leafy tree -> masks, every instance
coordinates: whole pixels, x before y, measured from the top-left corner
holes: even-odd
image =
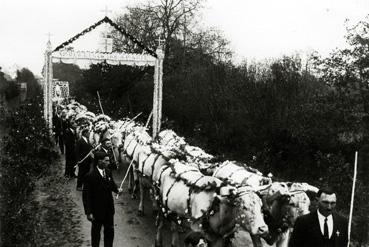
[[[316,59],[319,70],[321,77],[327,84],[331,86],[335,96],[334,106],[342,121],[339,126],[340,141],[344,143],[346,147],[351,145],[351,149],[346,154],[347,160],[352,158],[354,150],[359,150],[358,175],[358,188],[356,193],[361,195],[354,207],[359,208],[356,213],[360,227],[358,228],[360,244],[368,243],[369,239],[369,220],[368,216],[369,208],[367,204],[369,197],[368,193],[369,187],[362,182],[369,180],[369,170],[367,164],[369,161],[367,154],[369,143],[369,103],[369,86],[368,82],[369,76],[369,37],[368,33],[369,21],[369,15],[364,20],[351,27],[347,27],[347,40],[349,47],[345,49],[335,50],[328,58],[322,59]],[[347,175],[342,176],[347,177]]]
[[[27,83],[27,96],[28,98],[32,98],[36,96],[39,92],[41,89],[39,84],[33,73],[28,69],[26,68],[22,68],[21,70],[17,70],[17,72],[16,81],[19,83],[23,82]]]
[[[53,77],[56,79],[63,81],[68,81],[69,83],[70,90],[70,94],[74,95],[77,87],[76,83],[82,79],[82,71],[77,65],[73,64],[57,63],[53,63]]]

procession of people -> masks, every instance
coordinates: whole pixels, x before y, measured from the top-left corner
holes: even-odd
[[[65,112],[58,110],[56,106],[54,113],[53,126],[55,141],[61,152],[65,157],[65,165],[64,176],[68,179],[73,179],[77,178],[76,187],[76,191],[82,191],[83,204],[86,217],[91,223],[91,247],[100,247],[100,233],[103,226],[104,230],[104,247],[113,247],[114,231],[114,201],[112,193],[121,194],[123,189],[118,188],[113,178],[111,170],[117,168],[116,161],[112,159],[111,144],[109,139],[104,139],[98,148],[91,145],[88,140],[89,129],[82,129],[79,139],[76,134],[76,126],[74,122],[66,118]]]

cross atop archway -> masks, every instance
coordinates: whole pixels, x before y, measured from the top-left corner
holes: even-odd
[[[111,11],[113,10],[109,10],[107,6],[105,4],[105,9],[101,10],[101,12],[104,12],[106,17],[108,17],[108,14],[113,12]]]
[[[159,38],[155,40],[158,41],[158,47],[160,47],[161,49],[162,45],[162,42],[166,41],[164,40],[159,36]]]
[[[45,34],[48,36],[48,42],[50,42],[50,39],[52,35],[53,34],[49,32]]]
[[[103,48],[103,52],[107,53],[111,53],[112,51],[112,39],[108,37],[108,28],[107,23],[104,23],[104,31],[101,44]],[[104,9],[100,11],[105,13],[105,17],[108,17],[108,14],[113,12],[111,11],[113,10],[109,10],[107,6],[106,4]]]

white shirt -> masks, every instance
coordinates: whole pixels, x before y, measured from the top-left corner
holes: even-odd
[[[329,238],[331,238],[333,230],[333,219],[332,215],[330,215],[328,216],[327,217],[328,232]],[[326,217],[322,215],[319,211],[320,210],[317,210],[318,218],[322,235],[324,235],[324,225],[325,219]]]
[[[98,170],[101,176],[104,178],[104,172],[106,177],[106,174],[105,169],[101,169],[97,167]]]
[[[88,141],[86,137],[84,136],[82,136],[82,138],[87,144],[88,142]]]

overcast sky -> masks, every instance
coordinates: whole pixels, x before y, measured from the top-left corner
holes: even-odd
[[[203,11],[202,22],[204,26],[214,26],[223,31],[224,35],[231,43],[231,47],[235,53],[238,61],[243,58],[252,59],[260,59],[280,56],[284,54],[290,54],[296,51],[303,52],[315,50],[325,55],[335,48],[344,46],[345,24],[345,19],[349,19],[352,24],[363,19],[369,12],[369,0],[208,0]],[[105,15],[101,10],[108,6],[112,11],[108,17],[113,17],[124,11],[124,7],[141,0],[0,0],[0,65],[4,67],[10,67],[15,64],[31,69],[35,74],[40,75],[43,62],[43,55],[48,37],[47,33],[52,32],[51,40],[53,47],[65,41],[100,19]]]

